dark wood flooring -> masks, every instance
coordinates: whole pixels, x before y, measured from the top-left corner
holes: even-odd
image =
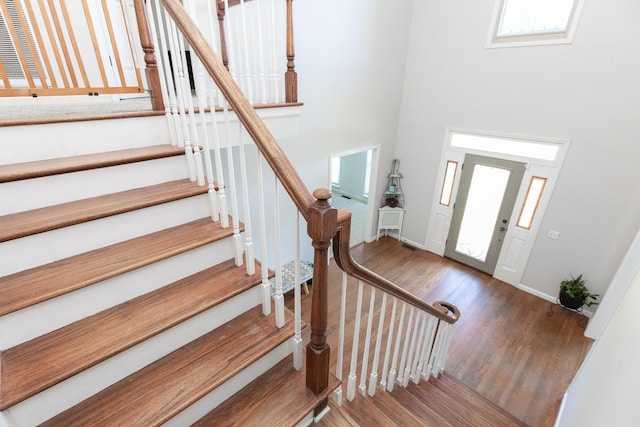
[[[420,249],[411,248],[392,238],[382,238],[377,242],[356,246],[353,250],[354,257],[359,263],[412,292],[427,302],[443,300],[453,303],[462,311],[461,319],[457,322],[445,371],[531,427],[552,426],[563,395],[591,344],[591,340],[583,337],[584,325],[577,324],[581,316],[555,307],[553,316],[547,316],[550,303],[469,267]],[[334,370],[339,316],[341,272],[332,261],[330,268],[329,284],[330,288],[328,338],[332,351],[332,365]],[[310,295],[303,295],[303,319],[308,322]],[[287,295],[287,306],[293,306],[293,295]],[[352,325],[347,324],[346,331],[348,341]],[[349,294],[354,293],[355,286],[350,286]],[[305,341],[309,341],[307,329]]]

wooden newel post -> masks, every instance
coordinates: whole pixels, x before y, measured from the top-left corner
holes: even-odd
[[[328,201],[331,197],[330,191],[325,189],[319,189],[314,191],[313,195],[317,200],[310,208],[308,224],[308,234],[313,240],[312,244],[314,248],[314,265],[311,316],[311,329],[310,340],[307,346],[306,357],[306,386],[317,395],[323,391],[328,385],[330,348],[326,341],[326,335],[328,311],[328,252],[331,242],[337,231],[337,210],[330,205]]]
[[[144,58],[146,66],[145,72],[151,95],[151,103],[154,111],[160,111],[164,110],[164,105],[162,96],[160,78],[155,54],[155,50],[147,18],[144,4],[147,0],[134,0],[134,4],[140,40],[142,48],[145,54]]]
[[[219,26],[220,41],[221,49],[221,55],[223,64],[228,71],[229,69],[229,62],[227,50],[226,41],[224,22],[225,14],[226,14],[225,3],[223,0],[217,0],[216,3],[216,7]]]
[[[287,70],[285,74],[285,102],[298,102],[297,89],[297,73],[295,70],[295,62],[294,64],[295,56],[294,44],[293,25],[293,17],[292,4],[293,0],[286,0],[287,8],[286,31],[286,46],[287,66]]]

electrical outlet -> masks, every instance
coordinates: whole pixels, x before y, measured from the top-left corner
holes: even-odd
[[[548,233],[548,237],[555,240],[559,238],[559,232],[554,230],[550,230]]]

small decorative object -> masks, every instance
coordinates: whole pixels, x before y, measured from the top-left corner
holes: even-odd
[[[576,310],[580,309],[584,304],[588,307],[598,304],[597,299],[600,294],[591,294],[585,285],[585,281],[582,277],[582,273],[579,276],[564,280],[560,284],[560,289],[559,296],[560,302],[564,307]]]
[[[380,206],[382,207],[386,206],[404,208],[404,196],[401,185],[402,175],[399,171],[399,159],[393,159],[390,173],[388,175],[388,182],[381,200]]]

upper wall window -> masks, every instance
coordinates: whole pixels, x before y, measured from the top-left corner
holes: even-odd
[[[496,0],[493,18],[488,40],[487,47],[501,47],[571,43],[577,24],[584,0]]]

